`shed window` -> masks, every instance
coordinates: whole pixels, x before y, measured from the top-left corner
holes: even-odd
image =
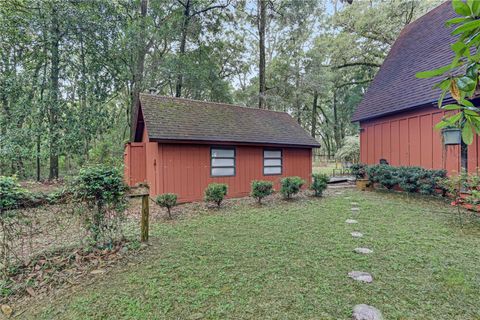
[[[228,176],[235,176],[235,148],[211,148],[211,176],[215,177]]]
[[[282,163],[283,165],[282,156],[282,150],[264,150],[263,165],[263,171],[264,175],[278,175],[282,174]]]

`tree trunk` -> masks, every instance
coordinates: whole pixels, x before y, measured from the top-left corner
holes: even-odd
[[[41,144],[40,136],[41,135],[37,134],[36,143],[36,180],[38,183],[41,179],[41,170],[40,166],[41,164],[40,160]]]
[[[301,125],[302,107],[302,105],[300,99],[300,64],[298,58],[296,58],[295,65],[295,70],[296,68],[295,75],[295,101],[297,113],[297,121],[299,125]],[[295,53],[297,55],[298,53],[299,52]]]
[[[58,128],[59,96],[59,82],[60,60],[59,46],[61,37],[56,4],[52,4],[52,18],[50,32],[51,43],[50,47],[51,55],[50,85],[49,114],[49,173],[49,180],[58,179],[59,173],[59,151],[58,145],[59,135]]]
[[[266,91],[265,68],[266,70],[265,51],[265,43],[266,21],[266,10],[267,0],[258,0],[257,4],[259,13],[258,14],[258,21],[259,43],[259,108],[264,109],[266,108],[266,102],[265,95]]]
[[[336,91],[334,91],[333,94],[333,110],[334,118],[333,125],[334,137],[335,145],[336,149],[340,148],[341,144],[341,138],[340,133],[338,120],[337,101]]]
[[[316,139],[317,118],[317,113],[318,95],[318,91],[316,90],[314,91],[313,100],[312,110],[311,119],[311,136]]]
[[[179,51],[179,58],[180,56],[182,66],[179,68],[179,72],[177,76],[176,88],[175,97],[181,97],[182,93],[183,79],[183,75],[182,71],[183,71],[184,56],[186,48],[186,43],[188,28],[190,17],[190,1],[188,0],[187,1],[184,8],[183,22],[182,26],[181,39]]]
[[[130,133],[131,139],[133,142],[135,133],[134,130],[134,123],[136,119],[138,108],[140,103],[139,98],[140,93],[142,89],[142,84],[144,76],[144,72],[145,58],[147,52],[146,35],[146,21],[148,5],[148,0],[141,0],[140,7],[140,30],[136,36],[136,43],[137,53],[133,78],[132,91],[132,95],[130,109]]]

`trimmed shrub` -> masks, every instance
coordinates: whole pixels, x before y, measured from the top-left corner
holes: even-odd
[[[206,202],[213,202],[218,206],[216,207],[220,207],[223,200],[226,195],[227,195],[228,187],[226,184],[216,183],[210,183],[205,190],[205,196],[204,198]]]
[[[272,194],[274,190],[273,189],[273,182],[269,181],[253,180],[251,183],[251,196],[257,200],[259,204],[263,198],[268,196]]]
[[[421,181],[425,176],[425,169],[418,167],[399,167],[398,171],[399,173],[399,185],[402,190],[410,193],[414,193],[419,192]]]
[[[430,195],[435,194],[436,189],[441,189],[444,196],[445,192],[441,186],[438,181],[447,177],[447,170],[427,170],[423,169],[424,173],[420,181],[419,186],[419,191],[421,194]]]
[[[112,243],[114,234],[119,231],[120,223],[124,218],[122,214],[126,206],[126,192],[128,188],[125,184],[121,173],[117,168],[100,165],[81,169],[78,175],[73,181],[71,188],[73,193],[73,197],[79,201],[86,203],[89,210],[81,210],[84,215],[87,228],[93,240],[96,245],[106,241]]]
[[[366,175],[366,164],[356,163],[350,167],[352,173],[355,177],[357,179],[365,179]]]
[[[294,176],[290,177],[286,177],[281,180],[281,189],[280,191],[283,196],[285,199],[289,199],[294,195],[298,193],[303,185],[306,184],[304,180],[297,176]]]
[[[387,165],[380,164],[382,165],[378,165],[376,170],[377,182],[383,187],[389,190],[393,189],[398,183],[399,181],[398,172],[398,168]]]
[[[379,177],[377,173],[380,165],[371,165],[366,167],[365,168],[365,169],[368,179],[372,185],[379,182]]]
[[[313,181],[310,187],[311,190],[314,190],[315,194],[315,196],[322,196],[323,192],[327,187],[327,184],[329,180],[329,178],[326,174],[316,173],[317,174],[312,174]]]
[[[172,193],[166,193],[158,196],[157,197],[155,201],[160,207],[163,207],[167,209],[168,215],[171,220],[171,208],[177,205],[177,195]]]
[[[398,185],[404,192],[415,193],[417,192],[428,195],[435,193],[435,189],[440,188],[444,190],[441,183],[437,182],[445,178],[447,173],[445,170],[430,170],[419,167],[395,167],[388,165],[379,164],[366,167],[366,171],[370,182],[379,184],[383,187],[390,190]]]

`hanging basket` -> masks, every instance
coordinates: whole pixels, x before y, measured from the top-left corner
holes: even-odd
[[[443,141],[444,145],[457,145],[461,144],[461,129],[457,128],[444,128],[446,129],[442,129]]]

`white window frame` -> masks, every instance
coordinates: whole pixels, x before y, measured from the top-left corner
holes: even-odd
[[[211,177],[231,177],[236,176],[236,148],[232,147],[211,147],[210,150],[210,173]],[[214,157],[213,154],[214,150],[229,150],[233,151],[233,157]],[[215,159],[233,159],[233,166],[225,166],[213,165],[213,160]],[[233,168],[233,174],[229,175],[215,175],[213,174],[213,170],[219,168]]]
[[[263,153],[263,175],[265,176],[282,175],[283,173],[283,149],[264,148]],[[267,151],[275,151],[280,152],[280,157],[265,157],[265,152]],[[280,165],[265,165],[265,160],[280,160]],[[265,173],[265,168],[280,168],[280,173]]]

